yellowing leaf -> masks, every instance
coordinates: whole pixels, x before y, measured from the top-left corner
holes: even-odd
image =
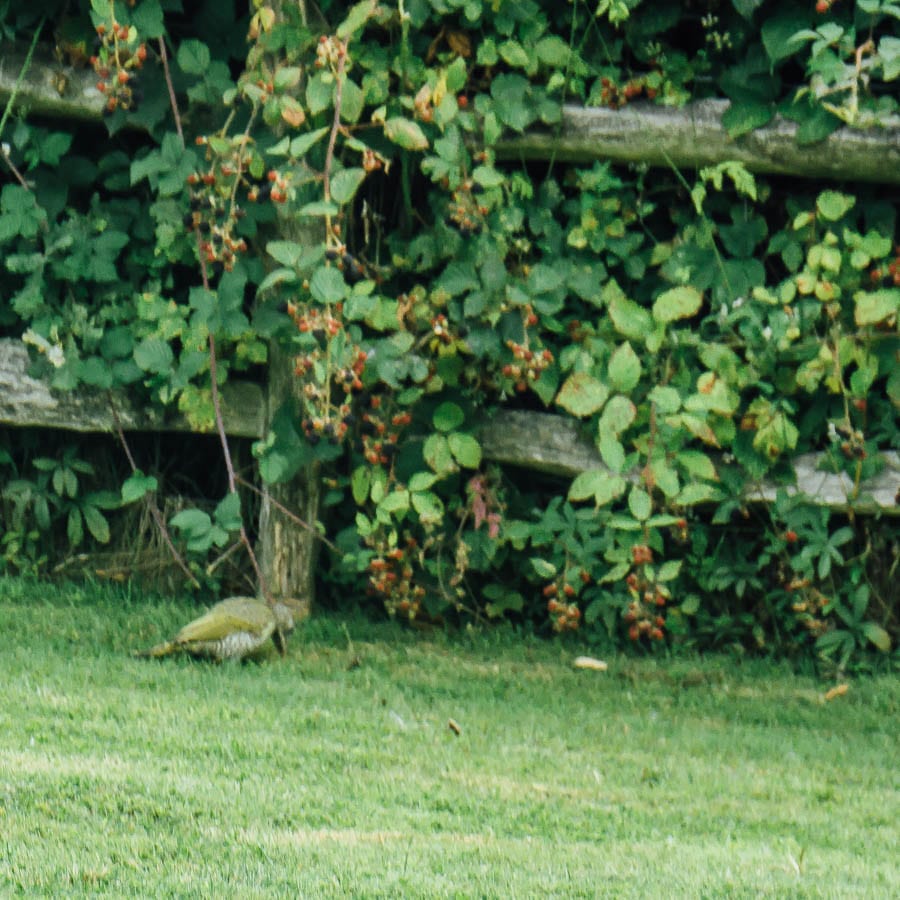
[[[607,387],[591,375],[581,372],[576,372],[569,376],[564,383],[556,398],[556,403],[572,415],[579,417],[587,417],[599,411],[605,403],[609,395],[609,391]]]

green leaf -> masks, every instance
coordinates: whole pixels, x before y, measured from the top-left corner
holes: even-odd
[[[688,507],[702,503],[706,503],[716,498],[718,491],[713,485],[700,482],[685,485],[675,496],[675,501],[679,506]]]
[[[630,344],[626,342],[614,350],[609,362],[608,369],[609,382],[612,388],[623,393],[630,393],[636,386],[640,379],[642,369],[640,360]]]
[[[900,289],[892,288],[886,288],[870,292],[857,292],[854,296],[854,318],[857,326],[876,325],[893,319],[895,320],[900,312]]]
[[[317,302],[325,304],[334,304],[340,302],[347,296],[348,288],[340,271],[332,267],[323,266],[316,269],[310,281],[310,294]]]
[[[438,431],[445,432],[450,432],[457,428],[464,422],[465,416],[463,411],[457,404],[450,402],[443,402],[435,409],[432,419],[433,425]]]
[[[269,241],[266,245],[266,251],[278,262],[284,266],[292,268],[296,267],[305,250],[304,246],[298,243],[290,241]]]
[[[652,501],[650,495],[644,490],[637,486],[633,486],[629,494],[628,503],[629,509],[634,518],[642,522],[647,520],[650,516],[652,512]]]
[[[567,65],[571,52],[569,44],[557,35],[548,35],[541,38],[534,47],[534,51],[539,61],[545,66],[562,69]]]
[[[602,430],[596,442],[596,445],[605,464],[610,470],[616,473],[621,473],[625,466],[626,454],[623,446],[614,433],[607,430]]]
[[[168,343],[161,338],[151,336],[143,339],[134,349],[134,360],[143,371],[155,374],[161,374],[171,371],[174,360],[174,354]]]
[[[372,468],[368,465],[359,465],[353,472],[351,478],[351,489],[353,498],[357,505],[363,505],[368,498],[372,477]]]
[[[444,514],[444,505],[440,498],[434,493],[430,491],[411,493],[411,503],[413,508],[418,515],[421,522],[425,524],[438,524],[443,520]]]
[[[238,531],[242,525],[241,506],[240,495],[236,492],[228,494],[216,507],[214,513],[214,518],[217,524],[222,527],[225,531],[231,532]]]
[[[836,221],[845,215],[856,204],[856,198],[850,195],[846,195],[835,191],[824,191],[817,197],[816,206],[819,213],[822,217],[829,221]]]
[[[681,405],[681,397],[678,391],[674,388],[668,386],[656,385],[649,393],[648,398],[656,407],[658,413],[665,415],[669,415],[677,412]]]
[[[330,187],[332,199],[336,202],[343,205],[351,200],[366,177],[365,169],[360,168],[348,168],[337,172],[331,180]]]
[[[438,481],[437,476],[432,473],[419,471],[413,474],[409,481],[408,486],[413,493],[427,491]]]
[[[297,86],[300,82],[302,71],[300,67],[294,66],[283,66],[275,70],[273,82],[276,91],[283,91]]]
[[[609,401],[600,418],[598,425],[598,434],[602,435],[607,432],[618,435],[625,431],[635,419],[637,412],[635,405],[627,398],[621,395],[615,395]]]
[[[722,124],[732,139],[769,123],[774,115],[774,109],[771,104],[754,102],[740,102],[733,100],[722,117]]]
[[[122,502],[126,504],[131,503],[142,498],[147,494],[157,490],[158,486],[157,479],[153,476],[146,476],[140,470],[136,470],[123,484],[121,488],[121,492]]]
[[[109,524],[105,516],[94,506],[86,504],[81,509],[82,515],[89,531],[93,538],[100,543],[107,543],[110,539],[110,529]]]
[[[682,450],[677,453],[676,460],[687,473],[697,478],[709,481],[718,481],[719,477],[713,461],[701,451],[695,450]]]
[[[698,312],[703,302],[702,294],[695,288],[690,286],[682,286],[667,290],[658,296],[653,306],[653,318],[664,325],[680,319],[690,318]]]
[[[443,435],[433,434],[428,437],[423,446],[423,455],[426,462],[438,475],[443,476],[458,470],[453,458],[447,438]]]
[[[332,77],[326,77],[324,72],[319,72],[307,79],[305,94],[306,105],[312,117],[332,107],[334,92],[334,81]]]
[[[491,83],[491,95],[494,100],[494,111],[501,122],[516,131],[521,132],[534,122],[536,115],[534,104],[529,96],[530,86],[526,78],[516,74],[509,74],[505,73],[494,77]]]
[[[891,639],[887,631],[873,621],[867,621],[862,623],[861,630],[868,640],[881,652],[889,652],[891,648]]]
[[[603,469],[593,469],[579,474],[574,480],[568,492],[568,499],[573,501],[593,499],[597,507],[605,506],[623,494],[627,486],[627,482],[620,476]]]
[[[582,372],[576,372],[569,376],[563,384],[556,398],[556,403],[572,415],[578,417],[586,417],[592,415],[601,409],[609,396],[609,390],[605,385],[589,374]]]
[[[682,560],[669,560],[661,564],[656,575],[658,581],[663,582],[674,580],[679,574],[682,567]]]
[[[450,450],[456,461],[463,467],[476,469],[481,465],[482,453],[480,444],[472,435],[455,432],[450,434],[447,439]]]
[[[619,292],[608,299],[608,311],[614,327],[622,335],[633,340],[642,340],[652,331],[653,323],[649,312],[645,309]]]
[[[375,15],[377,7],[376,0],[363,0],[350,8],[347,15],[337,28],[337,35],[342,41],[350,38],[367,23],[370,18]]]
[[[763,45],[768,56],[772,63],[776,63],[802,50],[802,44],[794,40],[794,36],[802,30],[807,29],[812,22],[811,7],[809,11],[795,8],[790,8],[767,17],[762,24],[760,31]]]
[[[81,511],[76,506],[69,509],[67,520],[67,535],[71,546],[76,546],[80,544],[83,539],[83,523]]]
[[[331,130],[327,127],[323,127],[302,135],[292,139],[290,143],[290,154],[297,159],[301,158],[320,140]]]
[[[211,59],[210,52],[207,46],[198,40],[188,39],[181,43],[176,56],[178,64],[186,74],[201,76],[205,74],[210,65]]]
[[[142,0],[131,12],[131,21],[138,33],[141,40],[161,38],[165,32],[163,13],[159,0]]]
[[[340,208],[336,203],[328,201],[313,201],[306,204],[299,209],[297,215],[301,217],[305,216],[316,217],[333,216],[339,214]]]
[[[514,68],[527,68],[531,60],[531,56],[518,41],[512,40],[508,40],[499,45],[498,50],[501,57],[508,65]]]
[[[556,577],[558,570],[555,565],[548,561],[538,557],[532,557],[530,561],[535,573],[542,579],[549,580]]]
[[[386,138],[406,150],[426,150],[429,145],[428,139],[419,125],[415,121],[404,118],[396,117],[387,120],[384,125],[384,133]]]
[[[410,509],[410,493],[406,490],[394,490],[386,495],[378,505],[378,509],[392,516],[405,514]]]

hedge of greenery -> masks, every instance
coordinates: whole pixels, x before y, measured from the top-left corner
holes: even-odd
[[[776,112],[799,123],[798,139],[810,147],[840,126],[875,127],[896,122],[900,6],[880,0],[691,3],[596,0],[559,3],[465,0],[300,4],[257,1],[236,19],[218,3],[184,11],[176,0],[39,4],[10,0],[2,40],[54,45],[61,64],[93,67],[106,104],[105,129],[4,112],[5,172],[0,202],[0,328],[34,346],[37,370],[59,389],[121,387],[208,424],[218,403],[213,388],[233,377],[263,377],[271,340],[283,342],[295,360],[302,408],[286,405],[254,452],[262,480],[277,483],[316,459],[326,467],[327,594],[369,595],[392,614],[412,618],[512,619],[549,631],[585,630],[597,640],[653,650],[672,644],[814,651],[843,667],[865,649],[888,652],[897,636],[897,535],[885,521],[825,509],[781,494],[770,509],[748,509],[741,492],[763,477],[790,478],[792,459],[810,449],[858,483],[881,466],[880,452],[898,446],[900,261],[894,196],[882,189],[757,178],[733,161],[694,172],[630,166],[499,163],[492,148],[502,136],[558,125],[563,101],[619,108],[636,99],[674,106],[712,95],[732,100],[724,124],[734,136],[767,123]],[[86,461],[27,457],[13,434],[1,452],[5,565],[20,568],[42,555],[40,532],[65,528],[70,543],[109,538],[108,508],[153,493],[154,473],[137,472],[116,495],[85,491]],[[476,430],[497,406],[552,410],[581,420],[606,464],[564,485],[485,464]],[[214,512],[182,511],[170,522],[196,573],[242,528],[239,494],[231,490]]]

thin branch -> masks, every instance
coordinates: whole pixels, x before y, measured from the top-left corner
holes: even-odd
[[[334,114],[324,164],[324,199],[326,203],[331,200],[330,184],[330,177],[337,135],[340,128],[340,121],[342,100],[343,78],[346,64],[347,52],[347,45],[342,43],[338,56],[338,64],[336,74],[336,81],[334,105]]]
[[[158,40],[158,44],[164,73],[165,82],[169,93],[170,105],[173,111],[174,121],[177,133],[183,148],[185,143],[179,110],[170,71],[164,37],[160,36]]]
[[[149,492],[144,495],[146,504],[159,531],[175,562],[195,588],[199,589],[201,585],[188,567],[175,546],[167,527],[164,517],[157,504],[154,492]],[[115,423],[117,436],[134,475],[139,471],[124,433],[123,427],[114,403],[110,396],[110,407]]]
[[[262,490],[240,476],[236,476],[237,482],[247,489],[261,497],[265,498],[277,509],[291,521],[306,530],[340,556],[345,554],[332,542],[311,525],[278,501],[267,492]]]
[[[33,34],[31,43],[12,91],[0,120],[0,137],[3,132],[19,91],[29,68],[33,54],[46,18],[46,16],[42,16]]]
[[[212,401],[214,410],[216,427],[223,453],[228,477],[229,494],[237,494],[234,468],[230,448],[224,426],[217,380],[217,360],[215,338],[211,332],[208,339]],[[181,146],[186,147],[177,100],[171,76],[164,39],[160,37],[159,44],[165,79],[176,128]],[[272,603],[267,587],[266,582],[242,520],[239,533],[257,578],[260,591],[267,602]],[[198,231],[196,235],[197,250],[203,286],[205,290],[210,291],[209,275],[205,257],[200,248],[200,236]]]

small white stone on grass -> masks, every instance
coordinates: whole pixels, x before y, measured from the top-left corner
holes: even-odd
[[[574,660],[573,665],[576,668],[597,671],[606,671],[608,668],[608,664],[602,660],[587,656],[579,656]]]

